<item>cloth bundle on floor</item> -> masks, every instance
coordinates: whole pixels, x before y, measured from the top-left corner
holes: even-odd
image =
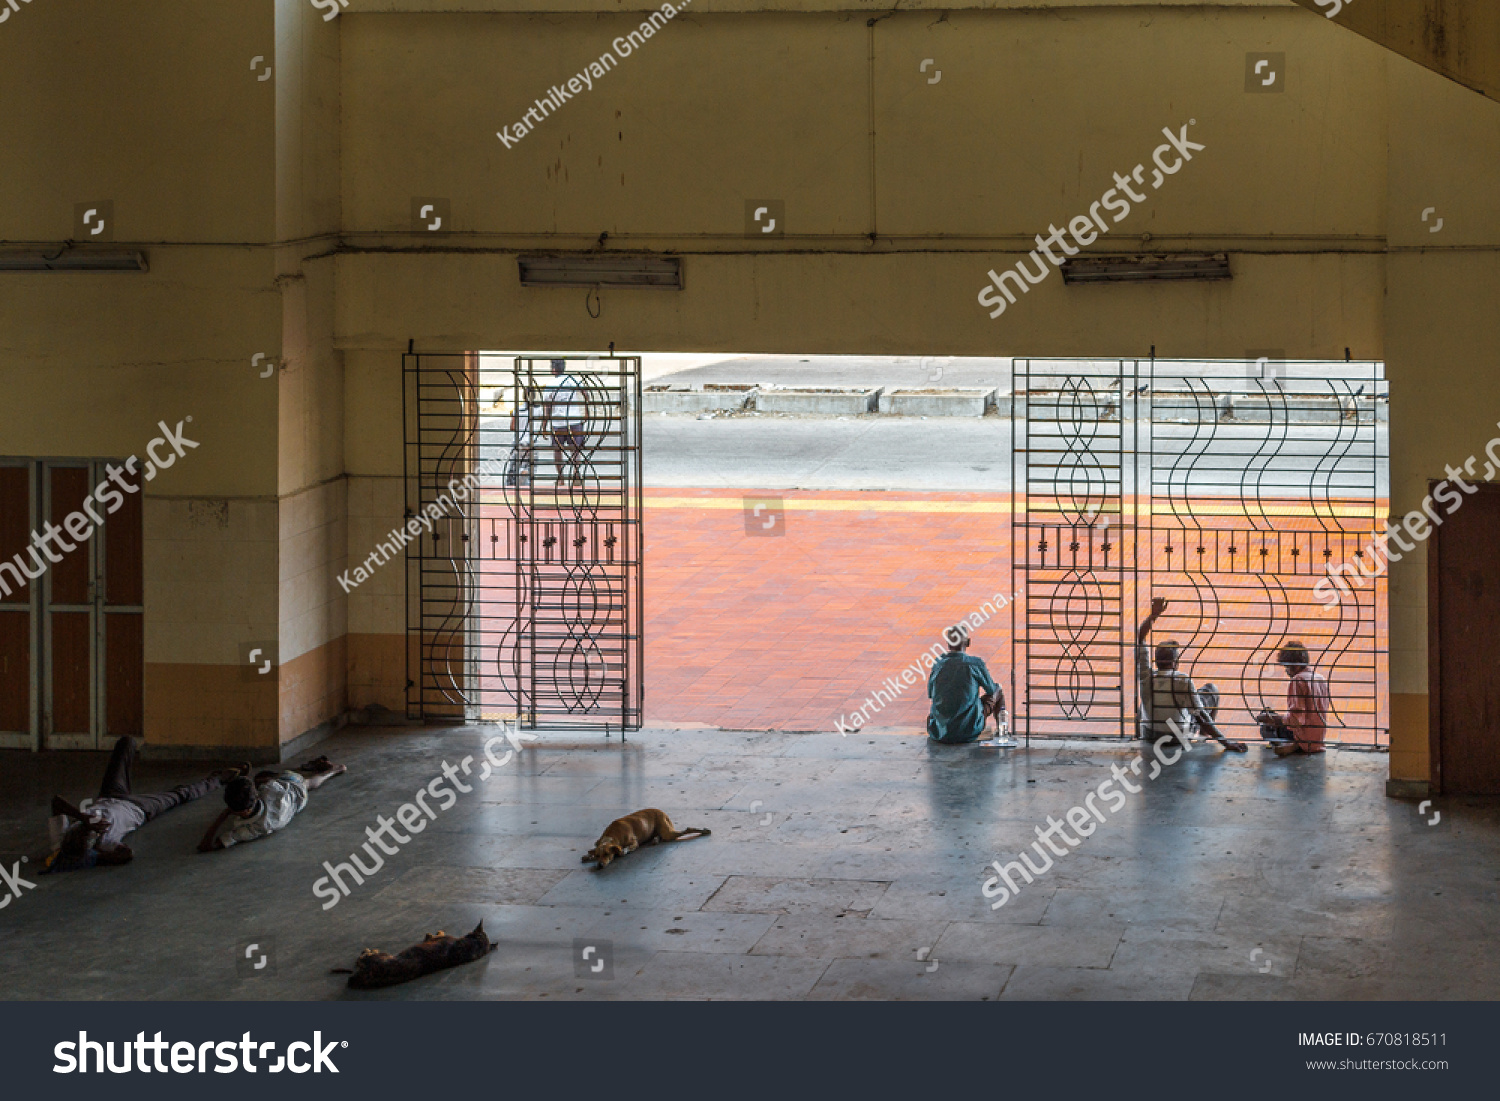
[[[354,989],[375,989],[404,983],[428,974],[482,959],[497,947],[486,936],[482,922],[465,937],[454,937],[442,932],[427,935],[422,942],[394,955],[374,949],[365,949],[358,958],[354,969],[334,969],[333,973],[350,973],[348,987]]]

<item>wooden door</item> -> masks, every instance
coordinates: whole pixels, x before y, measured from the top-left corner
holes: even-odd
[[[1434,531],[1429,551],[1430,637],[1431,696],[1434,712],[1430,741],[1433,790],[1443,794],[1500,794],[1500,635],[1494,630],[1500,616],[1500,486],[1482,485]]]
[[[0,748],[106,749],[115,736],[143,734],[143,588],[142,495],[112,484],[119,498],[99,492],[113,464],[99,460],[0,460]]]

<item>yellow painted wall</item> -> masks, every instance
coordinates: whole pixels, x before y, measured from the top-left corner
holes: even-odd
[[[1494,306],[1500,282],[1500,212],[1493,201],[1500,172],[1500,106],[1394,55],[1389,60],[1391,94],[1389,211],[1391,254],[1387,260],[1386,328],[1392,401],[1392,514],[1399,517],[1420,506],[1431,479],[1442,479],[1449,464],[1459,468],[1500,432],[1500,313]],[[1428,669],[1427,564],[1425,545],[1391,569],[1392,778],[1419,780],[1428,778]]]
[[[346,253],[340,258],[339,339],[343,347],[385,347],[419,333],[428,347],[601,346],[793,350],[1090,353],[1232,354],[1269,344],[1316,356],[1379,355],[1380,248],[1384,232],[1384,59],[1379,49],[1289,6],[1270,12],[1097,10],[1063,20],[1049,13],[900,15],[878,23],[836,15],[683,15],[510,150],[493,133],[637,23],[633,17],[452,16],[442,22],[407,16],[349,21],[344,47]],[[1208,148],[1116,229],[1110,245],[1237,249],[1241,281],[1225,287],[1065,288],[1054,278],[996,323],[974,302],[990,267],[1023,258],[1036,232],[1080,213],[1163,142],[1161,129],[1193,120],[1192,136]],[[599,321],[585,317],[581,293],[521,290],[513,249],[592,246],[603,231],[613,247],[674,250],[690,257],[685,293],[607,292]],[[444,243],[465,252],[361,252],[423,244],[406,230],[411,195],[449,197],[456,231]],[[1246,96],[1245,52],[1273,47],[1289,52],[1289,95]],[[785,240],[746,241],[743,203],[755,197],[787,201]],[[873,182],[870,129],[871,37],[875,46]],[[919,63],[937,58],[942,80],[928,85]]]
[[[276,562],[253,567],[278,595],[270,611],[284,655],[274,739],[283,743],[347,705],[399,705],[400,579],[345,596],[332,578],[400,517],[400,351],[510,347],[958,354],[1238,356],[1275,346],[1298,358],[1386,358],[1392,383],[1393,509],[1406,511],[1444,467],[1482,447],[1495,420],[1497,226],[1492,202],[1500,108],[1285,0],[1141,5],[1018,2],[924,5],[895,15],[858,2],[700,0],[510,150],[494,134],[641,20],[599,0],[532,15],[536,0],[357,0],[331,23],[300,0],[90,4],[88,43],[76,52],[82,0],[30,4],[0,31],[0,145],[25,151],[17,172],[0,174],[0,238],[58,242],[82,198],[115,198],[122,235],[152,253],[150,276],[0,276],[0,375],[17,401],[0,408],[0,453],[129,454],[165,408],[191,404],[205,444],[156,491],[173,497],[269,502],[276,511]],[[993,321],[975,300],[989,271],[1023,259],[1033,235],[1082,212],[1188,120],[1202,150],[1094,250],[1229,250],[1236,278],[1225,284],[1066,288],[1055,274]],[[684,291],[604,291],[600,318],[588,317],[581,291],[521,289],[515,259],[525,250],[594,248],[604,232],[608,248],[670,251],[685,257]],[[1425,565],[1413,557],[1392,574],[1393,775],[1419,779],[1426,771]],[[1285,94],[1245,93],[1248,52],[1286,53]],[[747,238],[746,199],[784,200],[786,238]],[[453,232],[437,237],[412,230],[414,196],[448,198]],[[157,602],[185,599],[193,583],[151,560]],[[251,624],[225,624],[225,647],[197,661],[228,666]],[[247,365],[256,350],[278,354],[285,367],[261,381]],[[274,79],[255,81],[251,55],[274,55]],[[147,661],[183,661],[160,635]],[[1430,205],[1446,219],[1436,236],[1419,219]],[[47,76],[60,63],[86,78],[62,83]]]

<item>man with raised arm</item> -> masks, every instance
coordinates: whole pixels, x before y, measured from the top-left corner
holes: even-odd
[[[1197,689],[1190,677],[1178,668],[1182,648],[1176,641],[1168,640],[1157,645],[1152,653],[1146,642],[1156,621],[1168,608],[1165,598],[1153,598],[1150,613],[1138,628],[1136,652],[1139,737],[1154,743],[1165,737],[1187,749],[1186,736],[1199,729],[1231,752],[1246,752],[1248,746],[1225,738],[1214,723],[1220,694],[1211,683]]]

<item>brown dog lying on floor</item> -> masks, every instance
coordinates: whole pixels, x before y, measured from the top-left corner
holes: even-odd
[[[484,931],[482,921],[474,930],[460,939],[442,932],[430,934],[420,943],[394,956],[376,949],[365,949],[358,958],[354,969],[333,969],[332,973],[350,973],[348,986],[353,989],[375,989],[407,982],[428,974],[481,959],[499,946],[491,943]]]
[[[582,857],[582,862],[596,861],[596,868],[603,868],[617,858],[634,851],[642,845],[696,838],[712,835],[708,828],[691,828],[679,831],[664,812],[658,809],[650,808],[617,819],[607,827],[592,849]]]

